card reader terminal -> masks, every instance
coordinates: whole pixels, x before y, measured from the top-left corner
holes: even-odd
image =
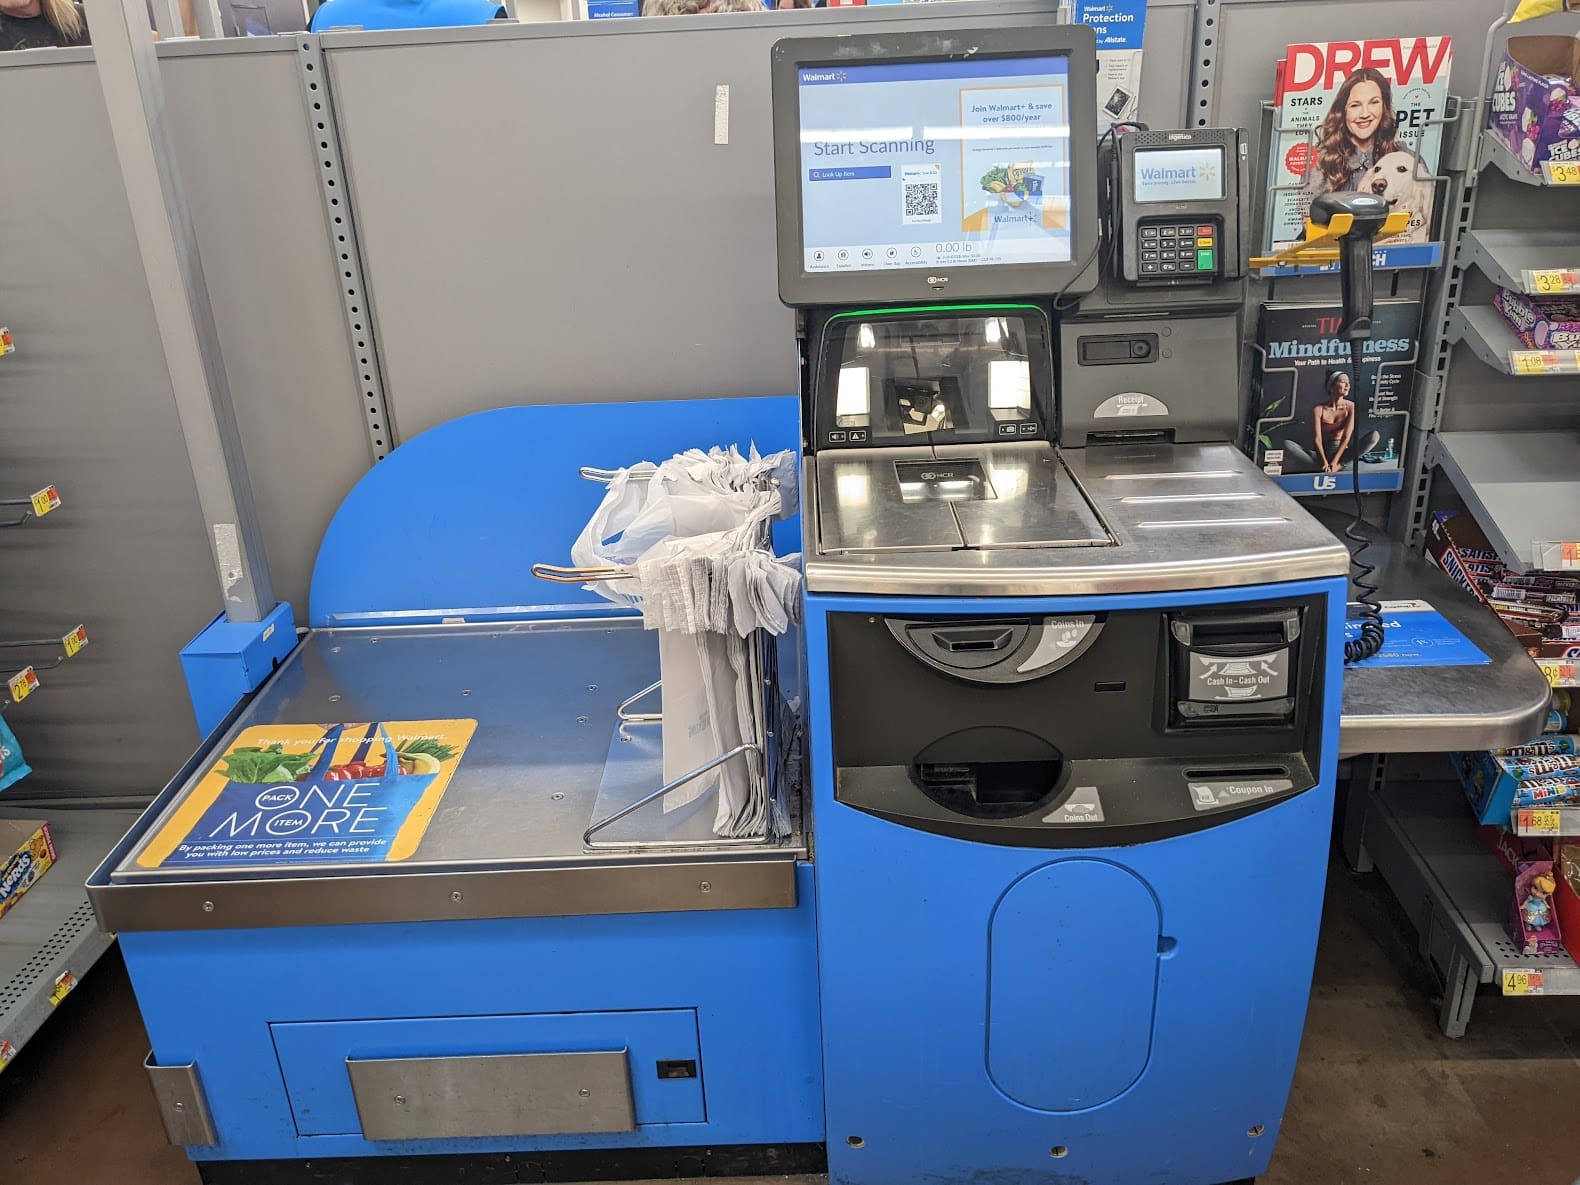
[[[1233,129],[1194,129],[1177,131],[1135,132],[1120,136],[1113,158],[1111,233],[1117,236],[1121,276],[1126,283],[1144,286],[1202,284],[1239,277],[1242,273],[1239,212],[1245,161],[1244,133]]]

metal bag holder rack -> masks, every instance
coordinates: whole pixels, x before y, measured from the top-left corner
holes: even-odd
[[[783,792],[787,751],[779,739],[786,734],[784,712],[778,712],[771,728],[765,702],[768,691],[777,688],[778,653],[772,636],[760,626],[748,635],[746,679],[750,689],[753,733],[740,744],[648,792],[623,807],[601,816],[596,815],[582,835],[587,848],[714,847],[760,847],[776,843],[775,822],[789,819]],[[761,836],[725,837],[716,836],[612,841],[594,839],[601,832],[737,758],[748,756],[747,769],[754,791],[760,789],[766,796],[766,823]],[[618,566],[578,567],[540,563],[532,565],[533,576],[555,583],[578,584],[634,580],[634,574]],[[634,711],[635,704],[662,689],[662,678],[632,694],[616,707],[620,743],[631,743],[637,729],[663,724],[663,711]],[[607,485],[618,471],[585,466],[579,470],[581,478]],[[758,547],[771,550],[770,526],[767,520],[759,524]],[[647,480],[651,474],[631,474],[634,479]]]

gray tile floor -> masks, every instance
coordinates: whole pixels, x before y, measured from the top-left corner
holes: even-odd
[[[1413,933],[1377,877],[1353,877],[1336,861],[1332,870],[1310,1015],[1286,1123],[1266,1185],[1479,1185],[1499,1179],[1539,1185],[1568,1185],[1580,1172],[1580,999],[1478,999],[1467,1037],[1451,1042],[1437,1032],[1431,976],[1415,957]],[[112,1185],[194,1185],[197,1176],[180,1152],[167,1146],[140,1066],[147,1045],[120,957],[112,950],[0,1078],[0,1182]]]

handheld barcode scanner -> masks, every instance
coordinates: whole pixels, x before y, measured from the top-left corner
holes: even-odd
[[[1309,211],[1308,239],[1337,239],[1341,292],[1342,317],[1337,336],[1349,342],[1351,391],[1358,409],[1361,403],[1360,375],[1365,342],[1372,337],[1373,291],[1372,243],[1377,237],[1403,229],[1409,215],[1391,215],[1387,201],[1370,193],[1336,192],[1315,196]],[[1368,579],[1375,568],[1359,559],[1368,542],[1355,531],[1362,517],[1360,498],[1359,448],[1352,450],[1351,462],[1355,497],[1355,521],[1345,530],[1346,537],[1358,545],[1351,553],[1362,612],[1360,637],[1345,643],[1345,662],[1357,662],[1376,655],[1385,641],[1379,607],[1374,599],[1377,589]],[[1322,231],[1320,236],[1309,233],[1312,228]]]
[[[1338,239],[1342,310],[1342,320],[1338,336],[1351,342],[1352,353],[1358,359],[1359,344],[1371,337],[1373,292],[1372,241],[1385,232],[1390,213],[1388,203],[1381,197],[1368,193],[1338,192],[1319,195],[1312,200],[1309,215],[1311,223]]]

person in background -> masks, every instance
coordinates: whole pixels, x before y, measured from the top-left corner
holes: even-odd
[[[313,15],[309,27],[311,32],[323,32],[334,28],[357,27],[368,30],[471,26],[482,25],[508,14],[497,0],[327,0]]]
[[[89,45],[86,21],[81,9],[69,0],[0,0],[0,51]]]

